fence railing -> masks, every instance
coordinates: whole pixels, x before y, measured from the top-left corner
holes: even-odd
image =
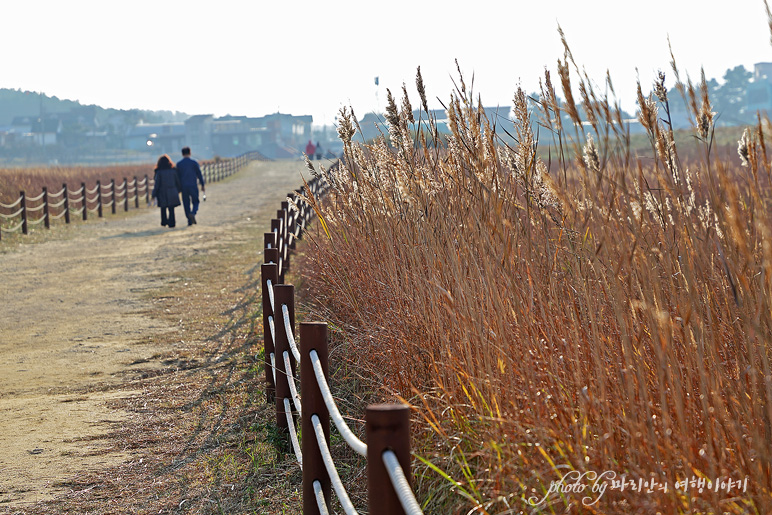
[[[368,511],[369,515],[422,514],[411,488],[410,415],[409,406],[394,404],[373,404],[365,408],[365,441],[360,440],[347,425],[331,393],[329,381],[327,324],[322,322],[301,322],[299,328],[299,342],[295,337],[294,286],[283,282],[289,268],[291,252],[313,215],[315,209],[302,198],[319,199],[327,190],[318,178],[307,183],[307,191],[297,190],[290,194],[271,223],[271,232],[264,234],[264,263],[261,267],[261,276],[265,359],[264,363],[267,402],[275,404],[277,427],[288,437],[297,461],[302,470],[303,514],[308,515],[328,514],[333,489],[346,515],[357,513],[340,478],[330,452],[330,422],[331,418],[342,438],[353,450],[367,459],[367,483]],[[298,438],[296,423],[300,419],[302,442]],[[300,392],[296,386],[296,381],[300,381]]]
[[[85,182],[80,182],[80,188],[74,190],[66,183],[62,183],[62,189],[55,193],[49,192],[47,187],[43,187],[41,193],[36,196],[30,196],[22,189],[17,199],[9,204],[0,202],[0,241],[3,233],[13,233],[20,232],[26,236],[31,228],[42,224],[46,229],[50,229],[52,220],[64,219],[66,224],[71,223],[72,217],[81,217],[83,221],[87,221],[89,213],[103,218],[104,208],[109,208],[112,214],[116,214],[118,209],[129,212],[130,206],[140,209],[140,199],[144,197],[144,204],[149,205],[154,180],[146,174],[141,180],[135,175],[130,181],[125,177],[118,185],[113,178],[109,184],[102,185],[101,180],[97,180],[92,188],[87,188]],[[202,162],[202,174],[206,183],[217,182],[235,173],[251,161],[267,159],[258,152],[249,152],[234,158]]]

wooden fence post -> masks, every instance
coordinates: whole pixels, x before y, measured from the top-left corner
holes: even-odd
[[[97,201],[98,217],[101,218],[103,217],[103,211],[102,194],[101,181],[99,180],[98,179],[96,183],[97,187]]]
[[[116,214],[116,201],[115,184],[115,180],[111,178],[111,214]]]
[[[276,238],[274,233],[272,232],[268,232],[264,233],[264,246],[263,244],[264,249],[269,249],[276,248]]]
[[[50,229],[49,201],[47,186],[42,187],[43,193],[43,209],[44,225],[46,229]]]
[[[82,215],[82,219],[83,221],[87,221],[87,214],[88,210],[87,205],[87,193],[85,181],[81,183],[82,189],[82,208],[83,206]]]
[[[270,357],[271,353],[275,353],[275,346],[270,328],[269,317],[274,317],[274,327],[276,324],[276,318],[271,304],[270,297],[271,293],[267,284],[270,279],[272,285],[278,284],[278,265],[274,263],[261,264],[261,278],[263,317],[264,347],[265,352],[264,361],[264,365],[266,385],[266,399],[269,404],[275,402],[275,389],[276,387],[273,376],[274,372]]]
[[[303,466],[302,475],[303,515],[320,515],[313,485],[314,481],[320,482],[327,506],[331,505],[331,482],[322,458],[311,419],[314,414],[319,418],[328,449],[330,444],[330,420],[328,411],[316,379],[310,353],[314,349],[321,363],[325,378],[329,381],[328,348],[328,327],[326,323],[317,322],[300,324],[301,382],[302,422],[301,420]]]
[[[64,213],[65,223],[68,224],[71,222],[70,218],[69,199],[67,185],[66,183],[63,183],[64,197]]]
[[[126,177],[123,178],[124,192],[124,210],[126,213],[129,209],[129,205],[128,182]]]
[[[295,377],[295,361],[290,349],[286,327],[284,323],[282,306],[287,305],[289,313],[290,327],[294,337],[294,285],[276,284],[274,288],[274,311],[276,315],[274,321],[276,337],[274,343],[275,348],[276,378],[275,401],[277,426],[286,437],[288,430],[288,425],[284,403],[285,398],[292,399],[289,385],[289,380],[295,380],[288,376]],[[289,354],[291,369],[287,370],[285,364],[283,354],[286,350]]]
[[[149,179],[147,174],[145,174],[144,176],[146,195],[146,205],[150,204],[150,191]]]
[[[410,451],[409,407],[401,404],[377,404],[367,406],[365,419],[367,451],[368,502],[369,515],[392,515],[405,513],[397,496],[383,461],[382,455],[385,450],[392,450],[396,455],[408,482],[412,482]]]
[[[21,201],[20,205],[21,209],[22,225],[22,233],[26,235],[28,234],[27,210],[26,207],[26,199],[25,192],[22,190],[20,193],[21,197]]]
[[[277,210],[277,219],[280,221],[279,230],[280,237],[282,242],[280,248],[280,253],[282,260],[282,268],[280,272],[283,277],[289,269],[290,264],[289,247],[287,224],[287,213],[285,209]]]

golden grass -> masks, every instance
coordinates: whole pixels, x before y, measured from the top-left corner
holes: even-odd
[[[305,275],[319,316],[344,329],[352,361],[384,396],[400,395],[415,406],[418,483],[429,513],[656,513],[772,513],[772,348],[772,268],[771,179],[765,123],[747,129],[741,160],[717,154],[709,99],[705,87],[685,85],[682,92],[692,104],[696,143],[687,152],[668,127],[668,93],[657,77],[656,96],[639,94],[641,118],[650,139],[648,153],[631,152],[629,135],[612,98],[597,94],[577,68],[567,47],[559,69],[564,103],[559,103],[548,74],[544,77],[541,102],[533,113],[522,90],[514,96],[517,145],[511,148],[500,145],[481,106],[461,77],[448,105],[451,135],[440,142],[432,119],[412,120],[406,92],[400,109],[389,94],[389,143],[353,144],[354,123],[349,112],[341,111],[340,133],[344,141],[345,163],[337,172],[320,171],[334,187],[321,212],[329,232],[312,239]],[[621,474],[669,485],[667,492],[609,488],[602,494],[546,493],[551,483],[570,471]],[[675,481],[697,478],[746,480],[747,491],[675,489]],[[533,115],[551,135],[550,162],[542,160],[532,129]],[[581,124],[570,81],[576,81],[588,122]],[[425,91],[419,69],[418,90],[425,107]]]

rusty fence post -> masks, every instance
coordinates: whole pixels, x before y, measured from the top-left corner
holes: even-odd
[[[97,188],[97,205],[98,217],[101,218],[103,217],[103,212],[102,193],[101,180],[97,180],[96,184]]]
[[[408,482],[412,482],[410,455],[410,427],[409,422],[410,412],[408,406],[397,404],[376,404],[367,406],[365,419],[367,451],[368,502],[369,515],[384,515],[405,514],[383,462],[383,451],[392,450],[396,455]]]
[[[85,181],[81,183],[82,189],[82,208],[83,206],[82,215],[82,219],[83,221],[87,221],[87,210],[88,212],[87,203],[87,193]]]
[[[49,199],[47,187],[44,186],[42,189],[43,191],[43,211],[44,225],[46,229],[50,229],[50,224],[49,203]]]
[[[328,411],[316,379],[311,357],[311,350],[316,351],[324,373],[325,378],[329,380],[328,347],[328,327],[326,323],[318,322],[305,322],[300,324],[301,375],[304,379],[301,383],[302,418],[301,416],[303,466],[302,475],[303,515],[320,515],[313,485],[314,481],[320,482],[327,506],[331,504],[331,482],[322,458],[312,422],[312,416],[316,415],[319,419],[327,446],[330,447],[330,420]]]
[[[274,317],[274,325],[276,325],[274,314],[270,299],[271,292],[268,287],[268,281],[271,281],[272,287],[278,283],[278,265],[274,263],[261,264],[261,277],[263,316],[264,348],[265,352],[264,361],[264,365],[266,385],[266,399],[269,404],[275,401],[275,387],[273,366],[270,359],[271,353],[275,353],[275,346],[270,328],[269,317]]]
[[[294,335],[294,285],[277,284],[274,288],[274,310],[276,314],[274,321],[276,338],[274,342],[275,350],[276,374],[275,404],[276,408],[276,421],[279,429],[285,436],[289,433],[284,403],[284,398],[291,399],[291,392],[289,386],[290,375],[295,377],[295,361],[290,349],[286,327],[284,323],[282,306],[287,305],[289,313],[290,327]],[[290,370],[286,369],[283,355],[285,351],[289,353]]]
[[[27,216],[26,199],[25,192],[20,190],[21,201],[20,206],[21,210],[22,224],[22,233],[26,235],[28,234],[28,225]]]

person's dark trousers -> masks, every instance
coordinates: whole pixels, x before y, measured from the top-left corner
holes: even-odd
[[[182,187],[182,203],[186,217],[190,221],[191,217],[196,215],[199,206],[198,187]]]
[[[176,223],[175,215],[174,211],[174,207],[161,207],[161,226],[167,226],[171,228],[175,227]],[[168,209],[168,214],[166,213]]]

